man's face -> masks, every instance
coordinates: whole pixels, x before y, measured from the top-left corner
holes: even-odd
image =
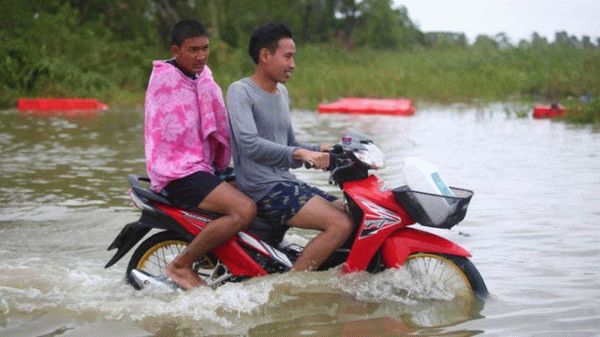
[[[280,83],[286,83],[290,77],[295,68],[294,55],[295,57],[296,51],[295,44],[293,40],[289,38],[283,38],[278,41],[278,46],[274,53],[267,50],[267,53],[265,65],[265,69],[273,80]]]
[[[209,53],[209,38],[205,36],[199,36],[201,37],[196,37],[185,39],[181,45],[182,46],[172,45],[171,50],[179,66],[186,72],[196,74],[202,71],[207,61]]]

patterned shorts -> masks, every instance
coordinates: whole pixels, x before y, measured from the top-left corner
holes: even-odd
[[[300,211],[301,208],[313,197],[318,195],[331,202],[337,200],[338,198],[319,189],[300,182],[287,181],[276,184],[265,196],[257,202],[257,209],[258,215],[273,225],[281,225],[285,224]]]

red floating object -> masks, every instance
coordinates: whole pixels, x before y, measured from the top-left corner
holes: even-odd
[[[533,113],[533,117],[537,119],[547,118],[551,118],[560,117],[564,116],[565,110],[564,106],[558,105],[535,105]]]
[[[318,112],[323,113],[338,113],[361,114],[374,114],[397,115],[406,116],[415,114],[415,109],[412,103],[409,99],[384,99],[362,98],[343,98],[334,102],[326,104],[319,104],[318,108]]]
[[[17,101],[17,108],[21,111],[34,111],[42,112],[58,111],[60,112],[73,111],[108,110],[107,104],[102,103],[96,99],[88,98],[22,98]]]

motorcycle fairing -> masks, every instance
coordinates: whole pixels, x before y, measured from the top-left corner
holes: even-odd
[[[267,275],[268,273],[250,257],[242,247],[237,243],[238,237],[234,236],[221,244],[212,250],[215,256],[225,264],[228,268],[230,273],[235,276],[248,276],[250,277]]]
[[[234,236],[213,249],[213,253],[228,267],[233,276],[254,276],[267,275],[267,272],[250,257],[239,244],[240,236]],[[183,210],[166,205],[158,204],[157,207],[174,219],[182,227],[183,227],[195,237],[199,233],[206,227],[209,222],[213,220],[211,217],[197,212]]]
[[[383,243],[394,231],[400,227],[408,225],[414,222],[398,204],[391,191],[383,187],[382,182],[375,175],[371,175],[365,179],[358,181],[350,181],[344,182],[344,191],[349,199],[350,197],[362,211],[362,218],[353,244],[346,262],[343,267],[343,271],[346,272],[365,270],[373,257]]]
[[[444,238],[428,232],[412,228],[399,228],[383,242],[382,249],[383,263],[389,268],[397,268],[403,265],[409,255],[416,253],[433,253],[453,255],[457,256],[470,257],[471,255],[467,250],[456,244]]]
[[[157,204],[156,207],[162,211],[175,220],[178,224],[186,229],[194,238],[207,224],[207,223],[213,220],[211,217],[205,216],[199,213],[187,211],[166,205],[162,204]]]
[[[271,258],[276,261],[282,264],[288,268],[292,268],[292,263],[286,255],[268,244],[249,235],[243,232],[239,232],[237,235],[241,242],[266,256]]]
[[[382,230],[388,227],[401,222],[401,218],[395,213],[370,201],[362,198],[357,198],[358,202],[368,208],[370,212],[366,214],[362,231],[359,232],[359,240],[376,234]]]

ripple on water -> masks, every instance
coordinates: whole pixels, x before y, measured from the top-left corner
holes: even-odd
[[[127,197],[127,174],[144,172],[143,137],[143,110],[109,111],[87,121],[20,116],[14,111],[0,113],[0,183],[0,271],[0,336],[15,326],[34,335],[66,334],[91,322],[102,332],[101,322],[125,322],[158,336],[229,335],[339,336],[358,331],[362,335],[511,335],[598,336],[600,257],[597,223],[600,215],[600,160],[600,132],[549,121],[507,117],[498,105],[480,109],[454,106],[422,106],[414,117],[323,115],[301,111],[292,113],[299,141],[335,142],[350,129],[370,134],[388,157],[388,167],[378,173],[391,187],[404,183],[399,169],[404,156],[415,155],[434,162],[449,184],[476,191],[463,224],[439,234],[469,249],[492,294],[483,309],[434,288],[417,288],[399,272],[339,277],[333,272],[277,275],[215,289],[200,289],[189,292],[134,291],[123,283],[124,260],[106,271],[102,267],[112,254],[104,250],[124,224],[138,219]],[[328,185],[326,173],[300,169],[297,176],[340,196],[339,188]],[[308,231],[294,231],[292,239],[304,242],[314,234]]]

